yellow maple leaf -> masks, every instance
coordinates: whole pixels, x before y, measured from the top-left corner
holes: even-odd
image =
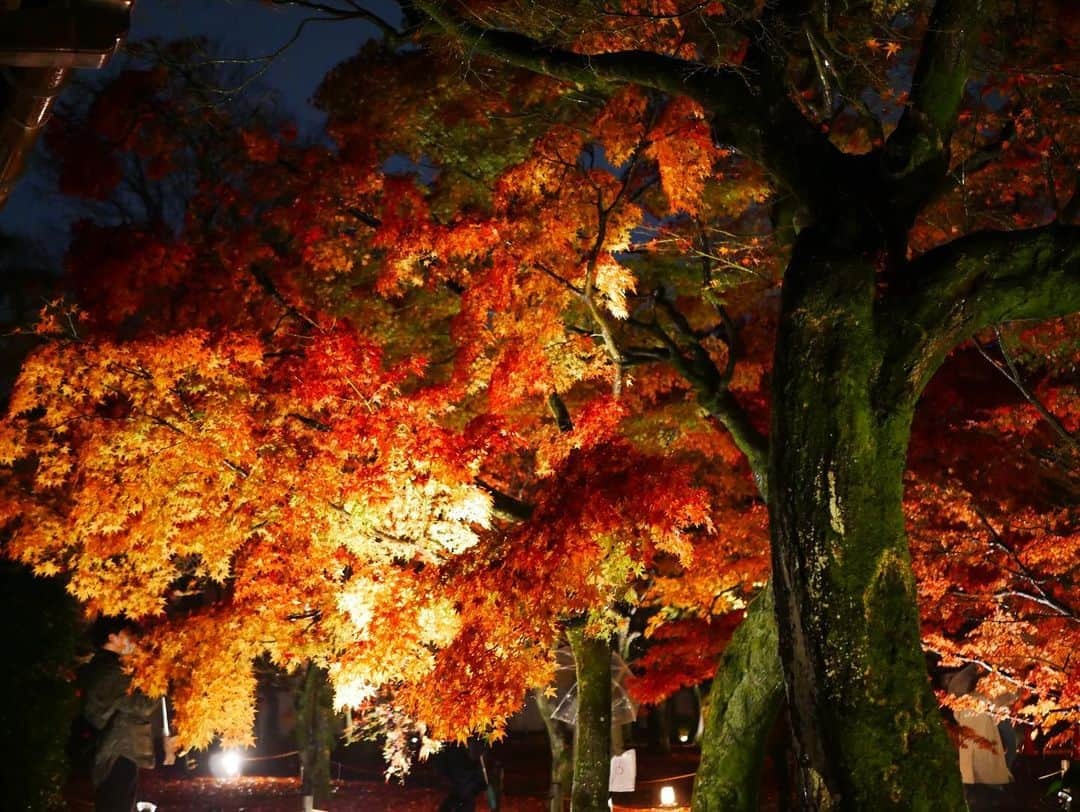
[[[597,262],[595,283],[596,289],[604,295],[606,302],[606,307],[612,315],[619,319],[626,319],[629,315],[626,299],[628,293],[633,293],[636,288],[636,278],[631,271],[608,254]]]

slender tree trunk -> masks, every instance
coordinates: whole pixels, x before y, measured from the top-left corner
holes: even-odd
[[[773,611],[772,591],[767,585],[750,606],[746,618],[736,631],[726,649],[709,693],[701,757],[694,788],[692,807],[695,812],[756,812],[762,771],[769,734],[783,695],[782,675],[777,646],[777,631]]]
[[[578,690],[578,706],[574,745],[574,764],[571,812],[604,812],[608,810],[611,739],[611,652],[607,641],[587,637],[580,626],[568,630],[567,635],[575,658]]]
[[[613,734],[612,756],[621,755],[629,749],[634,748],[636,744],[634,732],[634,721],[614,725]]]
[[[325,671],[309,663],[302,685],[297,723],[297,735],[302,773],[301,795],[312,798],[314,807],[327,808],[331,793],[330,770],[330,757],[334,738],[332,700],[328,679]]]
[[[667,755],[671,753],[671,719],[667,699],[653,706],[649,713],[649,731],[651,743],[654,751],[661,755]]]
[[[612,757],[620,755],[625,751],[624,725],[618,724],[611,724],[610,749],[610,756]]]
[[[697,711],[697,720],[694,732],[692,738],[693,743],[700,745],[704,736],[705,726],[705,695],[700,685],[695,685],[693,688]]]
[[[814,810],[965,810],[954,750],[944,733],[921,653],[919,619],[902,507],[903,477],[914,403],[877,402],[893,375],[881,349],[888,324],[877,324],[874,311],[876,282],[873,260],[841,250],[809,229],[801,235],[785,279],[775,364],[769,480],[774,588],[782,654],[804,805]]]
[[[573,773],[572,749],[573,745],[572,734],[568,727],[552,716],[553,709],[549,700],[542,689],[536,689],[533,694],[548,736],[551,755],[551,784],[549,794],[549,812],[563,812],[563,800],[570,797]]]

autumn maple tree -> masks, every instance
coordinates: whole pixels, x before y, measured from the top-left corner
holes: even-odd
[[[773,358],[770,441],[751,431],[721,378],[702,381],[703,396],[757,466],[769,503],[779,644],[805,797],[817,808],[963,808],[958,780],[928,788],[925,774],[952,776],[953,751],[937,723],[935,702],[924,677],[915,588],[904,524],[903,477],[912,417],[922,391],[950,350],[963,340],[1002,321],[1057,316],[1074,309],[1077,232],[1056,224],[1023,231],[979,230],[989,225],[1026,225],[1071,217],[1074,184],[1067,136],[1040,143],[1029,128],[1023,148],[1001,128],[980,126],[980,112],[1005,108],[1002,98],[964,92],[970,77],[988,92],[1028,101],[1042,125],[1072,132],[1071,111],[1060,108],[1062,69],[1052,55],[1061,45],[1056,8],[1024,22],[1025,39],[1018,45],[997,42],[975,4],[941,2],[926,13],[876,19],[901,27],[915,47],[883,47],[872,16],[798,6],[731,12],[730,27],[708,19],[719,10],[637,7],[591,19],[575,18],[568,8],[556,34],[524,8],[419,5],[466,48],[592,89],[618,88],[629,84],[695,99],[713,134],[763,169],[790,209],[779,225],[795,233],[784,276]],[[1015,161],[1009,196],[973,201],[967,192],[965,154],[950,150],[965,126],[987,154],[971,161],[975,172],[1008,163],[1014,149],[1044,154],[1047,171],[1024,175],[1034,162]],[[905,58],[911,68],[903,97],[887,82],[873,83],[871,63]],[[892,117],[867,109],[866,96],[899,106]],[[966,220],[941,226],[958,195]],[[757,627],[770,623],[772,611],[759,611],[746,621]],[[728,652],[736,663],[743,640],[737,635]],[[742,713],[746,703],[731,703],[720,716]],[[1011,110],[1014,126],[1025,118],[1022,105]],[[743,721],[754,724],[768,715],[746,714]],[[723,50],[725,33],[740,47]],[[974,71],[975,55],[989,63]]]
[[[102,214],[76,227],[68,262],[75,303],[50,305],[35,330],[44,343],[24,364],[4,426],[7,550],[43,574],[62,574],[90,613],[125,614],[148,622],[147,644],[134,664],[138,683],[153,694],[171,690],[181,737],[188,746],[250,741],[257,658],[287,670],[309,662],[326,669],[338,706],[356,708],[382,696],[439,739],[495,729],[519,707],[525,690],[546,685],[565,619],[582,618],[569,637],[594,653],[608,682],[608,653],[601,637],[611,610],[661,558],[689,568],[697,539],[716,536],[711,519],[724,479],[703,487],[701,444],[684,441],[668,453],[630,420],[648,420],[646,389],[626,397],[607,371],[608,353],[585,334],[567,339],[562,310],[580,299],[568,277],[580,262],[594,265],[596,300],[577,312],[602,324],[626,312],[618,292],[631,278],[608,255],[600,275],[598,239],[580,240],[577,256],[533,236],[542,224],[518,215],[519,247],[531,241],[550,268],[530,284],[516,284],[517,250],[493,257],[491,218],[462,218],[445,227],[432,218],[430,197],[411,175],[382,172],[382,155],[345,140],[339,153],[291,143],[290,133],[251,123],[228,139],[197,137],[230,126],[223,111],[144,154],[140,145],[185,111],[166,71],[134,67],[62,123],[127,170],[69,190],[128,206],[127,174],[146,177],[149,164],[171,166],[136,190],[137,221],[115,226]],[[547,154],[505,171],[506,207],[546,172]],[[562,186],[575,207],[596,213],[596,201],[572,163]],[[607,175],[610,196],[619,202],[631,179]],[[73,159],[63,140],[56,148],[63,180]],[[167,221],[179,187],[184,222]],[[171,209],[159,204],[165,183],[173,183]],[[481,251],[494,259],[487,268],[469,267]]]
[[[948,773],[952,752],[937,727],[923,672],[900,498],[910,420],[923,387],[952,346],[981,328],[1021,316],[1052,316],[1070,309],[1063,298],[1050,301],[1048,277],[1060,286],[1076,258],[1073,232],[1053,228],[1003,236],[978,231],[1070,220],[1075,209],[1075,171],[1068,153],[1074,122],[1053,56],[1069,35],[1065,10],[1026,21],[1019,45],[979,37],[977,11],[962,4],[940,4],[928,15],[871,18],[772,12],[746,26],[741,12],[717,23],[721,8],[638,8],[587,19],[559,10],[584,33],[561,37],[545,29],[546,16],[515,6],[468,6],[469,14],[428,4],[424,9],[469,51],[484,53],[628,103],[634,85],[697,99],[701,126],[678,132],[679,161],[664,155],[661,133],[642,123],[650,143],[639,155],[608,145],[613,166],[655,165],[670,209],[694,215],[695,199],[728,141],[741,159],[721,188],[746,190],[755,163],[779,195],[768,217],[786,267],[772,392],[773,440],[768,445],[707,354],[708,326],[698,326],[660,289],[638,300],[670,317],[678,341],[660,325],[627,321],[629,340],[651,333],[661,340],[644,353],[675,365],[746,454],[771,502],[776,572],[782,575],[781,650],[788,658],[788,691],[809,794],[815,804],[929,806],[941,796],[920,798],[922,777],[931,766]],[[767,726],[770,714],[743,709],[768,706],[777,695],[769,661],[768,602],[764,600],[725,658],[745,676],[718,681],[759,701],[714,702],[723,729]],[[642,352],[623,351],[610,325],[598,324],[594,333],[618,371],[641,360]],[[881,72],[896,60],[906,67],[908,80]],[[973,52],[991,64],[978,76],[970,67]],[[768,195],[743,197],[747,216]],[[706,242],[683,241],[684,254],[695,255]],[[955,782],[943,802],[962,804]],[[602,206],[591,234],[607,228]],[[846,607],[868,607],[858,618],[845,616]],[[896,729],[895,751],[880,736]],[[633,51],[646,41],[661,54]],[[623,126],[617,134],[632,142],[633,128]],[[553,165],[574,148],[548,156]],[[728,789],[747,783],[738,772]],[[763,737],[739,735],[742,745]],[[778,498],[775,485],[790,483]]]
[[[1020,692],[1013,712],[1055,736],[1075,711],[1069,590],[1075,568],[1072,371],[1075,325],[1067,319],[1028,333],[1023,325],[1080,311],[1075,97],[1068,80],[1075,27],[1066,5],[1043,4],[1031,15],[959,0],[837,8],[811,3],[402,3],[400,27],[351,2],[334,13],[376,20],[385,35],[328,75],[319,93],[335,148],[298,144],[276,125],[216,123],[215,171],[196,173],[179,223],[81,227],[69,262],[84,312],[57,305],[38,329],[49,339],[26,364],[2,430],[11,552],[45,573],[60,572],[91,607],[158,618],[138,675],[152,689],[176,680],[192,743],[248,734],[252,681],[225,681],[223,664],[266,654],[274,663],[323,662],[343,705],[389,690],[397,706],[441,736],[491,728],[551,673],[550,651],[566,627],[607,654],[605,619],[620,602],[646,600],[670,623],[705,623],[746,607],[714,673],[695,809],[754,809],[765,741],[786,695],[805,805],[815,809],[963,809],[963,794],[924,663],[923,642],[949,666],[975,660]],[[89,123],[108,149],[169,171],[188,152],[150,115],[115,133],[108,115]],[[125,80],[145,95],[160,97],[168,71]],[[593,777],[574,809],[601,809],[607,798]],[[195,609],[164,611],[183,591],[199,595]],[[83,180],[92,194],[105,195],[117,177]],[[994,390],[972,384],[972,368],[1001,379]],[[1008,462],[987,455],[989,434]]]

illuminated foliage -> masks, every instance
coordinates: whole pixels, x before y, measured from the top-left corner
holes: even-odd
[[[804,15],[777,3],[409,3],[404,25],[332,72],[319,92],[334,146],[302,145],[275,124],[211,119],[219,139],[177,146],[137,99],[171,100],[154,69],[121,78],[112,93],[137,114],[130,131],[103,125],[91,104],[82,124],[103,138],[102,177],[82,179],[83,193],[107,198],[122,167],[172,154],[158,178],[189,172],[181,219],[149,215],[135,226],[82,225],[69,263],[82,315],[56,309],[21,377],[2,436],[14,553],[46,573],[62,573],[91,608],[122,609],[157,619],[138,677],[153,688],[191,672],[228,713],[216,720],[206,696],[178,691],[195,744],[219,730],[242,739],[252,682],[223,682],[226,664],[266,654],[279,666],[306,659],[327,667],[342,705],[382,694],[440,738],[493,727],[551,673],[550,652],[567,618],[586,614],[590,633],[610,632],[618,605],[646,604],[655,617],[639,683],[652,698],[710,673],[704,658],[675,668],[693,639],[718,652],[738,615],[772,572],[777,611],[746,615],[779,631],[806,791],[825,809],[836,794],[867,809],[926,802],[925,772],[953,761],[924,678],[905,519],[914,543],[926,641],[950,665],[977,658],[1024,687],[1022,714],[1052,731],[1076,681],[1065,660],[1075,553],[1072,475],[1042,469],[1047,454],[1067,463],[1076,432],[1071,384],[1075,323],[989,342],[996,324],[1080,311],[1075,227],[1076,207],[1077,125],[1067,8],[1050,3],[1020,20],[1002,6],[981,34],[976,5],[942,0],[930,11],[894,3]],[[1034,395],[975,402],[949,372],[969,367],[962,348],[919,401],[939,364],[970,337]],[[727,667],[772,630],[731,633]],[[1037,646],[1053,650],[1052,667],[1030,665]],[[187,160],[214,150],[220,170]],[[951,779],[941,808],[963,802]],[[731,724],[767,724],[768,711]],[[716,679],[737,692],[753,680]]]
[[[957,354],[927,394],[912,450],[908,513],[923,604],[925,645],[942,656],[944,665],[982,664],[987,673],[977,689],[986,697],[1006,696],[1011,716],[1027,726],[1020,728],[1048,746],[1075,748],[1077,670],[1072,653],[1076,644],[1077,608],[1073,598],[1080,554],[1075,497],[1077,486],[1077,428],[1075,373],[1076,331],[1071,319],[1039,328],[985,335],[980,347]]]

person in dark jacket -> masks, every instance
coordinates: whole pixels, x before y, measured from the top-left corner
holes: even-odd
[[[487,785],[482,762],[485,746],[481,739],[472,736],[465,744],[453,744],[446,746],[440,755],[440,768],[450,785],[450,792],[439,807],[439,812],[471,812],[475,807],[475,800],[485,789]]]
[[[138,770],[155,766],[152,722],[157,703],[138,690],[132,690],[130,675],[124,671],[123,659],[136,650],[136,629],[132,624],[121,619],[107,619],[99,622],[94,635],[100,648],[88,668],[85,685],[84,716],[97,733],[92,776],[95,792],[95,809],[99,812],[131,812],[135,807],[138,788]],[[168,759],[171,743],[166,739],[166,754]]]

